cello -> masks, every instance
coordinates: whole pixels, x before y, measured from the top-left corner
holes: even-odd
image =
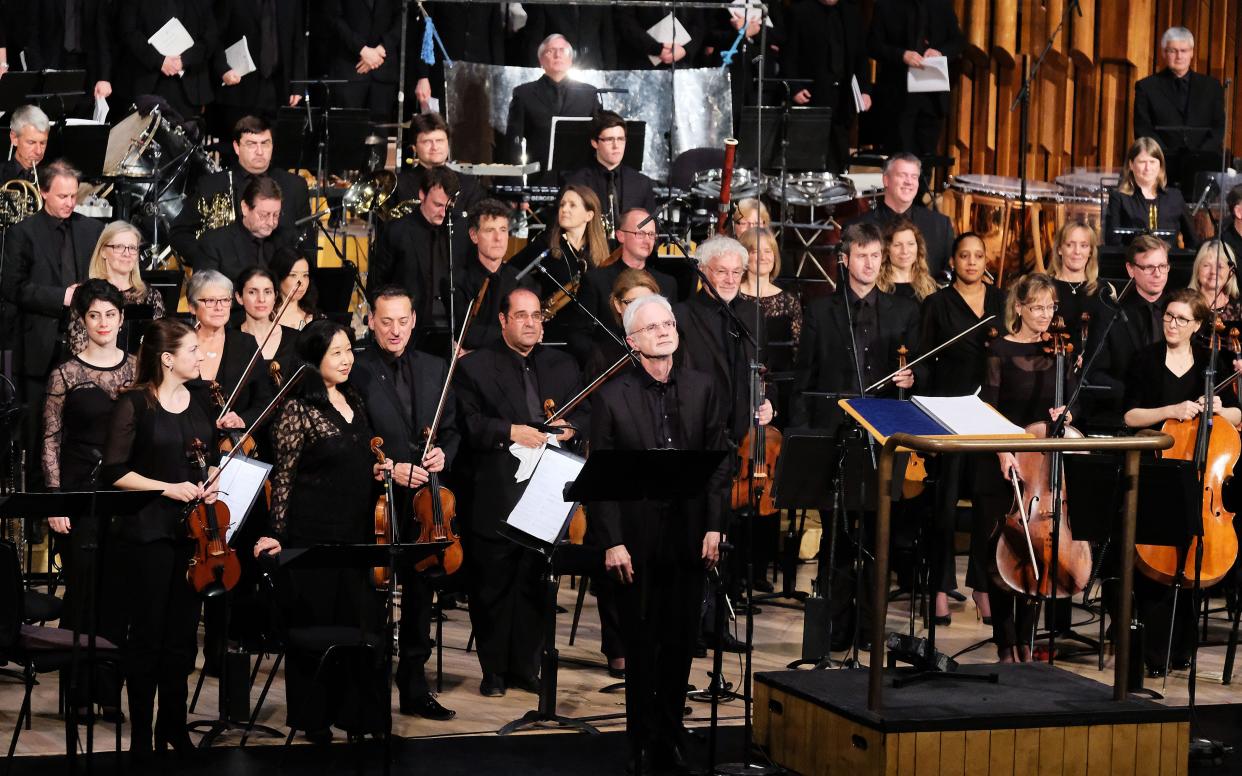
[[[395,532],[393,516],[393,507],[395,503],[391,470],[384,469],[384,492],[377,499],[374,510],[374,538],[377,545],[392,545],[395,540]],[[371,579],[374,587],[381,592],[387,592],[391,584],[392,575],[391,566],[377,566],[372,568]],[[370,440],[370,450],[381,466],[387,461],[382,449],[383,439],[377,436]]]
[[[195,543],[195,550],[187,572],[187,579],[197,592],[212,597],[232,589],[240,579],[240,562],[234,550],[227,542],[227,533],[230,523],[230,514],[227,505],[220,501],[212,503],[199,499],[191,503],[186,516],[187,531]],[[206,456],[208,446],[196,437],[191,444],[186,455],[200,471],[202,481],[210,486]]]

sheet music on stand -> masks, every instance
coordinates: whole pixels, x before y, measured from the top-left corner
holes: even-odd
[[[248,515],[264,485],[273,466],[261,461],[247,457],[239,453],[222,471],[218,480],[219,500],[228,505],[230,516],[230,524],[226,533],[226,542],[230,543]]]
[[[565,487],[576,480],[585,463],[583,458],[553,446],[547,446],[523,494],[505,521],[505,525],[545,547],[553,547],[561,540],[570,517],[577,506],[576,502],[565,500]],[[510,535],[520,542],[524,537]]]

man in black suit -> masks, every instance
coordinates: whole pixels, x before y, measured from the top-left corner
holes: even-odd
[[[724,522],[723,506],[727,481],[727,456],[702,495],[682,501],[594,502],[588,505],[592,530],[605,550],[605,567],[616,588],[626,659],[626,728],[633,758],[632,771],[665,773],[668,768],[684,767],[686,735],[682,719],[703,593],[704,571],[717,565]],[[708,451],[729,449],[721,421],[723,397],[720,384],[710,376],[673,362],[678,346],[678,323],[667,300],[657,294],[640,298],[628,307],[623,318],[628,342],[640,356],[642,369],[629,369],[602,387],[592,401],[590,451],[675,449]]]
[[[450,290],[447,276],[441,280],[441,298],[453,298],[453,331],[456,336],[476,299],[483,294],[478,310],[461,345],[470,351],[501,341],[504,327],[496,322],[510,293],[519,287],[534,291],[538,287],[533,275],[518,280],[519,271],[505,261],[509,235],[509,205],[494,199],[484,199],[470,212],[468,236],[475,249],[453,266],[453,286]],[[488,286],[484,294],[483,287],[485,280]],[[542,333],[542,316],[539,327]]]
[[[678,6],[676,10],[676,19],[689,37],[687,44],[662,43],[655,40],[647,31],[669,15],[669,7],[654,4],[650,7],[625,6],[617,8],[615,14],[618,42],[618,64],[621,69],[645,70],[670,68],[685,69],[696,67],[706,41],[707,27],[703,10]]]
[[[607,6],[585,6],[573,4],[540,4],[527,7],[527,21],[522,33],[531,44],[553,34],[564,36],[575,49],[575,62],[579,69],[596,69],[611,70],[617,68],[616,34],[614,27],[614,10]],[[537,49],[528,46],[525,56],[529,58],[525,64],[540,65]]]
[[[424,455],[423,429],[431,427],[448,372],[445,361],[409,347],[416,319],[409,293],[397,286],[386,286],[375,292],[368,321],[373,340],[357,358],[351,381],[363,396],[373,431],[384,439],[384,451],[395,463],[393,475],[399,533],[406,543],[418,538],[419,528],[411,513],[413,493],[428,481],[430,473],[442,474],[454,459],[461,438],[455,424],[456,402],[450,390],[436,435],[436,444]],[[399,638],[400,659],[396,677],[401,713],[437,720],[451,719],[456,713],[443,707],[432,694],[423,670],[431,652],[430,626],[434,588],[429,579],[412,568],[397,570],[402,587]]]
[[[652,180],[640,172],[623,164],[627,141],[627,129],[624,119],[617,113],[610,111],[598,111],[593,118],[591,145],[596,154],[592,163],[569,174],[565,183],[585,185],[595,192],[604,210],[602,216],[606,233],[611,236],[619,223],[621,214],[637,207],[652,213],[657,207]]]
[[[1198,152],[1219,163],[1225,128],[1224,95],[1221,83],[1211,76],[1194,72],[1190,69],[1194,58],[1194,36],[1185,27],[1172,27],[1162,35],[1161,45],[1167,68],[1138,81],[1135,86],[1134,123],[1134,137],[1152,137],[1160,143],[1167,157],[1170,182],[1182,186],[1184,173],[1194,171],[1184,169],[1187,154]]]
[[[375,0],[360,2],[349,0],[324,0],[320,12],[328,27],[330,50],[327,57],[328,78],[347,79],[350,83],[333,87],[331,94],[335,105],[346,108],[367,108],[376,121],[390,121],[397,92],[401,5],[394,0]]]
[[[544,564],[541,554],[505,539],[498,529],[522,495],[526,483],[514,481],[519,461],[509,450],[513,446],[536,450],[547,443],[548,435],[529,425],[544,418],[543,403],[551,398],[559,407],[581,390],[582,378],[571,357],[540,345],[542,322],[539,297],[527,289],[515,289],[504,296],[497,316],[502,338],[462,357],[455,384],[473,466],[472,499],[468,511],[466,557],[470,572],[470,613],[482,672],[481,694],[491,697],[505,695],[507,685],[536,693],[545,615],[541,578]],[[574,428],[587,428],[588,414],[582,406],[567,419]],[[557,436],[562,445],[574,438],[575,432],[568,428]]]
[[[563,36],[556,34],[547,37],[539,46],[538,57],[545,74],[535,81],[515,86],[509,108],[506,136],[511,162],[522,162],[522,141],[525,140],[526,161],[537,162],[541,165],[541,180],[555,182],[554,171],[548,169],[548,157],[551,141],[552,119],[557,116],[576,117],[589,117],[600,107],[595,86],[570,79],[569,72],[574,63],[574,49]]]
[[[220,47],[213,55],[211,69],[214,81],[222,85],[218,87],[215,102],[209,111],[214,134],[222,138],[228,136],[239,119],[249,115],[260,115],[272,121],[281,106],[297,106],[302,98],[302,88],[290,82],[306,78],[306,39],[303,28],[305,11],[303,0],[226,0],[217,4]],[[237,43],[242,37],[246,37],[247,47],[257,70],[243,76],[229,66],[225,54],[227,48]]]
[[[211,59],[218,47],[217,28],[212,4],[188,0],[121,0],[118,13],[120,37],[127,49],[123,54],[134,62],[133,93],[137,95],[150,94],[160,96],[185,120],[193,119],[212,98]],[[174,17],[180,21],[193,41],[193,46],[179,54],[167,56],[161,54],[148,40]]]
[[[202,237],[198,264],[193,265],[195,270],[214,269],[235,282],[243,271],[252,267],[268,268],[276,251],[290,243],[289,231],[280,227],[282,204],[282,192],[275,180],[266,176],[258,176],[250,179],[243,190],[240,204],[241,218],[232,223],[209,231]]]
[[[919,189],[922,163],[917,157],[905,152],[892,155],[886,161],[883,169],[884,195],[882,201],[871,210],[850,221],[847,226],[858,223],[872,223],[883,229],[899,216],[906,216],[918,227],[923,236],[927,249],[927,260],[929,271],[939,282],[945,280],[952,244],[956,236],[951,223],[946,216],[915,202]]]
[[[433,167],[445,168],[451,157],[451,139],[448,125],[439,113],[426,113],[413,116],[410,120],[410,131],[413,137],[414,164],[406,167],[398,174],[395,198],[398,203],[419,197],[419,193],[423,188],[423,173]],[[465,214],[486,195],[476,176],[454,171],[458,186],[451,210],[454,220],[454,229],[465,231]]]
[[[426,2],[421,5],[429,12],[450,60],[483,64],[502,65],[506,63],[504,24],[501,5],[492,3],[446,3]],[[414,82],[414,104],[405,108],[417,116],[432,96],[438,98],[444,108],[444,88],[443,55],[438,45],[435,50],[435,64],[428,65],[418,54],[424,38],[426,22],[415,24],[411,19],[409,43],[409,66],[407,83]],[[525,30],[529,33],[529,21]]]
[[[43,160],[51,127],[50,120],[41,109],[33,105],[25,105],[14,110],[9,121],[9,138],[13,148],[12,157],[0,162],[0,183],[18,178],[35,184],[37,175],[37,167]]]
[[[921,156],[936,155],[949,104],[948,92],[924,93],[909,93],[907,89],[908,69],[922,67],[924,57],[946,56],[951,62],[962,54],[965,43],[951,0],[877,0],[873,13],[868,41],[868,54],[877,61],[877,76],[874,94],[878,126],[887,136],[886,146],[890,153],[905,151]]]
[[[29,39],[24,50],[26,68],[31,71],[50,70],[84,70],[94,98],[107,98],[112,94],[111,75],[114,54],[110,4],[107,0],[80,0],[76,2],[57,2],[53,0],[43,0],[27,10],[30,15]]]
[[[793,97],[794,104],[832,108],[831,130],[828,139],[829,171],[839,173],[845,170],[849,159],[850,130],[857,112],[851,82],[856,77],[861,91],[864,112],[871,106],[870,69],[861,12],[854,2],[835,0],[803,0],[790,9],[786,43],[781,53],[786,77],[811,80],[812,84],[797,87]]]
[[[170,231],[170,243],[186,264],[195,267],[202,257],[199,239],[206,230],[203,213],[207,211],[223,210],[226,221],[209,224],[214,228],[233,222],[241,215],[241,195],[253,178],[266,175],[275,182],[281,193],[281,209],[280,226],[293,242],[307,226],[297,227],[296,222],[310,216],[309,195],[306,183],[302,178],[285,170],[272,166],[273,142],[270,124],[261,117],[245,116],[233,126],[233,149],[238,158],[236,164],[200,179],[195,193],[186,200]],[[229,200],[233,203],[230,217]]]

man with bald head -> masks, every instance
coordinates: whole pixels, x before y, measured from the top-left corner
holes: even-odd
[[[596,88],[589,84],[574,80],[569,75],[574,63],[574,49],[563,35],[553,34],[546,37],[538,47],[538,59],[544,74],[537,80],[515,87],[510,104],[506,134],[510,160],[516,163],[521,161],[523,138],[526,145],[526,161],[541,163],[541,180],[555,182],[555,176],[548,169],[548,155],[551,137],[552,119],[557,116],[589,118],[600,107]]]

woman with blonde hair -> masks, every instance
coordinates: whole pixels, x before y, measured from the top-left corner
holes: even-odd
[[[940,288],[932,278],[928,267],[926,242],[921,232],[913,222],[904,216],[898,216],[885,229],[884,255],[875,286],[881,291],[913,299],[920,304]]]
[[[163,298],[158,290],[145,284],[141,276],[138,259],[142,240],[140,231],[128,221],[118,220],[108,224],[98,238],[88,268],[89,277],[107,280],[122,293],[125,306],[136,305],[150,305],[152,319],[163,318],[165,311]],[[89,337],[80,315],[71,306],[67,337],[71,356],[80,353],[88,345]],[[130,336],[133,330],[131,321],[126,321],[117,337],[120,346],[129,352],[136,352],[139,338]]]
[[[1093,322],[1098,316],[1099,237],[1095,230],[1084,218],[1075,217],[1067,220],[1056,233],[1048,263],[1048,273],[1054,280],[1059,301],[1059,313],[1068,328],[1076,353],[1082,354],[1082,315],[1087,312]]]
[[[739,293],[740,298],[757,302],[765,319],[769,347],[768,368],[775,371],[792,369],[801,333],[803,320],[801,304],[796,294],[780,287],[773,281],[780,273],[780,252],[775,236],[766,227],[757,227],[744,232],[738,240],[747,251],[748,258]]]
[[[1126,154],[1125,167],[1120,183],[1115,190],[1110,191],[1105,219],[1106,243],[1110,245],[1126,245],[1134,234],[1141,232],[1171,232],[1172,237],[1165,236],[1166,241],[1173,243],[1178,232],[1182,234],[1183,246],[1190,249],[1196,248],[1199,242],[1181,192],[1167,186],[1166,163],[1164,154],[1158,142],[1150,137],[1141,137],[1136,139]]]
[[[1228,254],[1228,249],[1220,240],[1211,240],[1203,244],[1198,250],[1192,269],[1189,288],[1199,292],[1205,305],[1223,320],[1230,321],[1242,320],[1242,301],[1239,301],[1239,286],[1236,273],[1229,270],[1232,257]]]
[[[734,237],[739,239],[750,230],[756,228],[770,228],[770,217],[767,208],[758,198],[750,197],[739,200],[734,207],[733,223]]]

